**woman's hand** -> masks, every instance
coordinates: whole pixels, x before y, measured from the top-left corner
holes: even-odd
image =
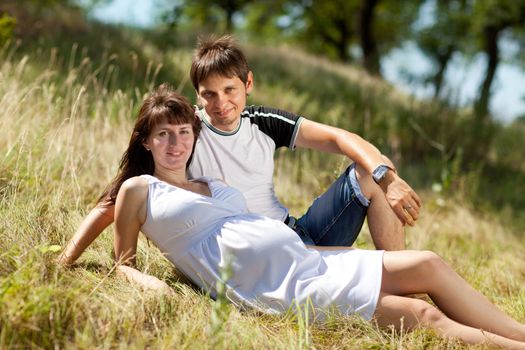
[[[116,269],[117,274],[125,278],[132,283],[136,284],[145,289],[155,291],[163,295],[173,296],[175,293],[171,287],[165,282],[161,280],[154,276],[146,274],[131,267],[123,265],[119,265]]]

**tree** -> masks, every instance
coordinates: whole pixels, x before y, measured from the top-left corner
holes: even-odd
[[[489,113],[489,101],[491,94],[491,88],[494,77],[500,61],[500,49],[499,44],[502,33],[507,30],[511,30],[519,28],[523,28],[525,21],[525,0],[479,0],[474,3],[473,24],[473,28],[480,38],[480,50],[487,56],[487,66],[484,79],[480,88],[478,97],[475,106],[475,110],[477,119],[482,122],[486,119]]]
[[[335,59],[346,62],[360,59],[366,70],[372,74],[380,75],[380,57],[399,44],[408,34],[412,23],[417,16],[418,10],[422,0],[408,0],[400,2],[396,0],[336,0],[332,1],[314,0],[298,0],[290,1],[296,5],[291,7],[294,13],[291,23],[295,30],[298,38],[304,42],[309,49]]]
[[[356,31],[355,24],[355,15],[359,10],[360,1],[356,0],[336,0],[332,1],[316,0],[309,1],[300,1],[296,2],[298,7],[290,9],[300,9],[294,13],[289,15],[294,17],[291,24],[295,29],[297,33],[297,37],[306,44],[309,49],[322,54],[331,58],[346,62],[351,61],[352,58],[349,51],[351,43],[355,40]]]
[[[193,21],[202,26],[209,27],[211,31],[220,30],[224,32],[229,33],[234,30],[234,16],[242,11],[245,6],[255,1],[247,0],[187,0],[181,3],[178,3],[174,6],[169,20],[173,26],[177,26],[177,22],[186,20]]]
[[[409,38],[412,32],[414,23],[418,17],[420,8],[424,0],[406,0],[402,1],[394,0],[380,0],[378,4],[374,7],[373,33],[377,46],[379,58],[387,54],[393,49],[398,47]]]
[[[445,73],[449,63],[454,53],[464,51],[465,43],[472,40],[472,36],[469,35],[470,29],[470,19],[472,12],[472,8],[467,0],[442,0],[435,2],[433,14],[433,22],[426,26],[418,30],[414,34],[414,38],[418,46],[434,65],[436,68],[425,80],[429,81],[434,87],[434,98],[438,98],[441,92],[443,86]]]
[[[248,0],[214,0],[209,2],[214,4],[219,7],[224,11],[226,19],[226,32],[231,32],[233,29],[233,18],[234,14],[241,10],[241,9],[251,1]]]
[[[366,70],[372,74],[379,75],[380,71],[379,54],[375,37],[373,33],[374,14],[374,10],[379,2],[379,0],[363,0],[359,17],[359,25],[360,41],[363,58],[363,65]]]
[[[256,39],[259,42],[264,42],[268,44],[281,44],[287,41],[292,41],[293,36],[288,31],[289,27],[289,23],[293,20],[294,16],[289,15],[297,8],[294,3],[286,0],[273,0],[269,1],[259,1],[252,3],[244,8],[243,13],[243,24],[239,29],[246,33],[252,38]]]

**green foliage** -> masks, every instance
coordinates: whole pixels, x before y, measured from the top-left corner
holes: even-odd
[[[169,23],[173,29],[183,29],[187,30],[190,28],[205,28],[204,32],[216,32],[229,33],[234,30],[234,16],[242,12],[246,5],[251,4],[257,4],[257,1],[243,0],[188,0],[174,6],[172,10],[165,15],[165,21]]]
[[[402,2],[385,0],[377,2],[370,19],[363,18],[363,12],[364,1],[359,0],[351,1],[317,1],[292,1],[284,2],[280,16],[288,19],[285,26],[286,33],[298,39],[307,49],[332,59],[343,61],[355,61],[364,55],[366,42],[371,39],[377,46],[379,55],[386,54],[406,38],[411,25],[417,16],[421,1],[416,0]],[[366,21],[372,21],[371,27],[372,37],[368,39],[362,29],[367,25]],[[356,54],[353,48],[361,48],[361,52]]]
[[[467,47],[471,45],[472,37],[469,30],[472,10],[469,4],[466,0],[453,0],[449,1],[436,1],[434,12],[434,23],[417,30],[411,34],[424,54],[433,62],[434,67],[434,71],[421,78],[426,83],[431,83],[434,87],[434,97],[438,97],[445,82],[444,79],[445,72],[452,57],[457,52],[465,52]]]
[[[382,54],[386,54],[392,49],[400,46],[411,34],[415,22],[418,18],[420,7],[426,1],[422,0],[410,0],[401,2],[393,0],[380,0],[376,12],[376,20],[374,24],[374,31],[378,45]]]
[[[429,2],[433,10],[433,22],[422,28],[416,28],[413,35],[419,46],[434,64],[434,70],[427,75],[420,78],[426,83],[431,83],[434,87],[434,97],[452,101],[455,97],[442,91],[445,84],[444,77],[448,64],[454,55],[459,53],[467,58],[482,52],[487,57],[487,66],[484,79],[480,85],[478,98],[474,104],[474,120],[469,129],[474,137],[470,136],[463,141],[464,158],[467,162],[471,159],[485,161],[491,149],[491,144],[497,135],[497,126],[491,118],[489,108],[489,101],[491,94],[491,86],[500,61],[500,41],[504,33],[510,34],[523,31],[523,21],[525,14],[525,1],[501,1],[481,0],[475,1],[453,0]],[[506,35],[507,40],[516,40],[513,35]],[[522,51],[522,45],[518,51]],[[523,55],[519,52],[517,56]]]
[[[9,39],[11,39],[14,28],[16,24],[16,19],[4,13],[0,15],[0,46],[4,45]]]
[[[245,7],[244,14],[244,19],[237,31],[238,35],[242,37],[246,37],[259,43],[274,44],[283,44],[293,36],[287,30],[289,22],[295,20],[287,15],[289,13],[288,6],[294,7],[284,0],[274,0],[270,2],[264,1],[258,1]]]
[[[474,7],[473,28],[479,32],[483,31],[485,27],[494,27],[514,25],[523,26],[523,19],[525,15],[525,1],[521,0],[479,0],[474,2]]]
[[[350,46],[355,39],[357,29],[355,25],[360,6],[360,1],[349,1],[345,0],[331,1],[314,1],[303,3],[302,11],[297,13],[292,23],[298,32],[298,36],[303,42],[307,43],[307,47],[317,53],[321,53],[330,58],[346,61],[350,61]]]

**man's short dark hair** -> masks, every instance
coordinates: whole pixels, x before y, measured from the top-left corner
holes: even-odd
[[[249,70],[246,58],[244,54],[231,35],[226,35],[218,38],[212,37],[200,40],[193,56],[190,74],[191,81],[197,91],[199,84],[210,76],[215,74],[229,78],[238,77],[245,85],[247,81]]]

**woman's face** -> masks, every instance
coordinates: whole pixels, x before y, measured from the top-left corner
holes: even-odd
[[[151,151],[155,165],[155,169],[163,168],[167,170],[185,170],[187,162],[191,155],[194,142],[194,135],[191,124],[171,124],[164,120],[153,128],[144,145],[145,148]]]

